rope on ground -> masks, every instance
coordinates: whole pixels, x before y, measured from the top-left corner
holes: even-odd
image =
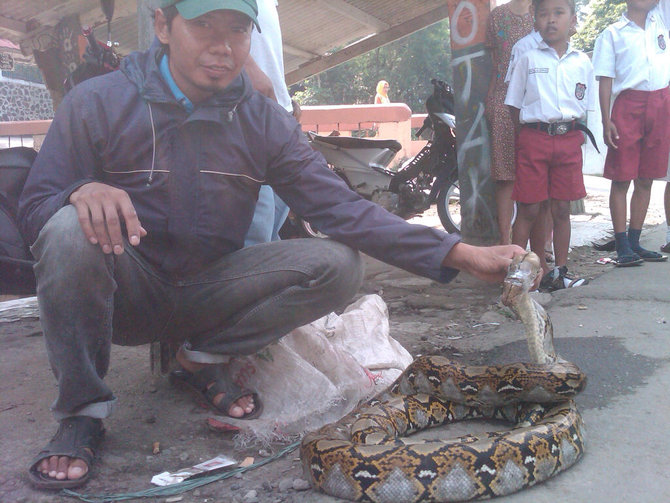
[[[207,476],[200,476],[196,478],[167,486],[157,487],[141,491],[130,493],[123,493],[107,495],[95,495],[83,494],[66,489],[61,492],[65,496],[76,498],[87,503],[105,503],[135,499],[177,495],[217,481],[229,478],[239,473],[243,473],[249,470],[257,468],[273,461],[293,451],[300,445],[300,440],[288,445],[273,455],[246,467],[237,468],[226,472]]]

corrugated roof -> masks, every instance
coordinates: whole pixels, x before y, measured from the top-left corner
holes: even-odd
[[[284,41],[284,51],[287,81],[291,83],[324,70],[351,58],[385,44],[445,18],[447,14],[446,0],[280,0],[278,6]],[[95,32],[99,39],[106,40],[107,36],[105,18],[100,7],[100,2],[95,0],[3,0],[0,4],[0,39],[7,39],[19,45],[54,26],[64,17],[79,12],[81,25],[99,25]],[[116,0],[112,32],[112,38],[119,43],[119,51],[124,54],[136,49],[138,44],[137,23],[137,0]],[[334,55],[335,49],[347,48]]]

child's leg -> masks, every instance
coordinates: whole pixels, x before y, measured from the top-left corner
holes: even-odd
[[[497,180],[496,183],[495,195],[497,210],[498,227],[500,236],[500,240],[499,244],[503,245],[510,244],[511,235],[511,222],[513,214],[514,202],[511,197],[514,186],[514,181],[506,180]]]
[[[646,178],[637,178],[634,183],[634,190],[631,202],[631,215],[630,224],[628,232],[628,240],[632,251],[646,261],[662,261],[667,260],[667,256],[664,256],[657,252],[648,250],[640,246],[639,242],[641,231],[647,211],[650,198],[651,189],[653,180]]]
[[[627,212],[627,202],[626,198],[630,181],[616,181],[612,180],[609,201],[611,217],[613,225],[615,238],[618,265],[633,265],[641,263],[641,259],[631,248],[626,230]]]
[[[567,263],[570,239],[571,235],[570,210],[570,201],[559,200],[551,199],[551,211],[553,219],[553,239],[555,259],[555,263],[556,267],[565,266]]]
[[[666,234],[666,244],[670,244],[670,181],[666,183],[664,194],[664,205],[666,220],[666,225],[667,229]]]
[[[630,205],[630,223],[629,227],[635,229],[641,229],[645,220],[649,203],[653,179],[647,179],[639,178],[634,181],[634,187]]]
[[[530,249],[537,254],[544,274],[549,271],[549,267],[547,263],[545,250],[546,248],[547,222],[551,220],[551,212],[549,208],[549,201],[547,200],[540,203],[540,206],[536,220],[530,231]],[[549,229],[553,228],[553,224],[549,223]]]
[[[550,209],[547,209],[546,213],[545,234],[545,254],[549,252],[553,252],[553,218]]]
[[[611,217],[615,234],[627,231],[626,230],[627,214],[627,203],[626,198],[630,183],[630,181],[625,181],[621,182],[612,180],[609,200],[609,204]]]
[[[540,207],[540,203],[518,203],[518,214],[513,228],[512,243],[526,249],[531,230],[536,220],[537,220]]]

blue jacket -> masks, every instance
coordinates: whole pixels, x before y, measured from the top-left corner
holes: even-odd
[[[121,70],[83,82],[68,93],[60,105],[29,176],[20,201],[19,218],[23,233],[33,243],[47,220],[66,204],[73,190],[86,183],[97,180],[127,191],[135,207],[142,225],[148,233],[136,250],[160,271],[176,278],[198,271],[219,258],[242,247],[261,184],[268,183],[293,210],[327,235],[388,263],[440,281],[448,281],[458,272],[439,265],[459,236],[408,223],[355,194],[327,166],[321,154],[311,148],[295,119],[276,103],[253,90],[244,72],[222,92],[199,104],[190,115],[175,101],[157,66],[162,49],[155,43],[149,51],[134,53],[124,58]]]

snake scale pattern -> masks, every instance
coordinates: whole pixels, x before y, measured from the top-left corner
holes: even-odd
[[[544,309],[529,296],[529,288],[540,269],[538,257],[531,253],[514,260],[504,281],[502,300],[523,322],[532,362],[493,366],[467,366],[440,356],[418,357],[390,387],[340,420],[305,436],[301,445],[301,458],[305,474],[315,489],[343,499],[382,503],[466,501],[510,494],[545,480],[568,468],[580,459],[584,451],[584,426],[573,399],[586,385],[586,377],[577,366],[560,358],[554,351],[552,325]],[[511,429],[439,440],[413,441],[405,436],[430,427],[476,418],[497,419],[511,423]]]

